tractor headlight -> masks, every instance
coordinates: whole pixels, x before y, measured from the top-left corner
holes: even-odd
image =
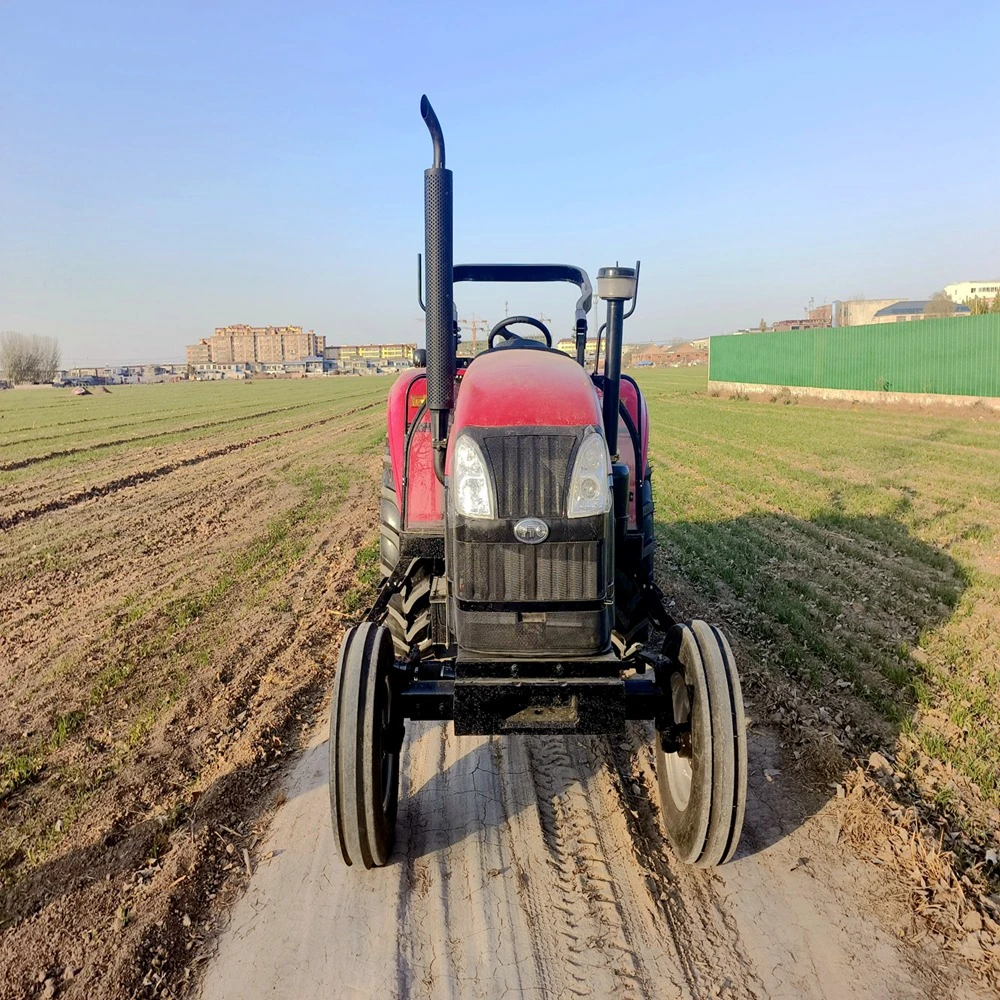
[[[493,487],[481,452],[477,444],[468,435],[460,435],[456,442],[452,458],[452,470],[450,488],[453,494],[455,509],[458,514],[473,518],[494,519],[496,507],[493,494]]]
[[[567,517],[576,518],[604,514],[611,510],[612,502],[610,459],[604,438],[595,432],[586,436],[578,449],[571,476],[567,509]]]

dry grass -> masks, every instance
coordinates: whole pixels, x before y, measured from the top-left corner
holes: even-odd
[[[858,851],[889,870],[907,886],[914,915],[920,919],[899,930],[915,942],[927,934],[973,963],[994,986],[1000,985],[1000,902],[989,895],[981,868],[961,867],[954,852],[947,847],[948,831],[944,826],[935,826],[933,816],[915,805],[902,807],[893,787],[902,777],[885,769],[872,768],[875,778],[859,767],[846,776],[843,788],[844,801],[841,813],[841,836]]]

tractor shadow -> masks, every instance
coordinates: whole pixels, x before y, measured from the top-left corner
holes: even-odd
[[[499,857],[505,851],[501,846],[523,822],[539,832],[552,854],[559,852],[556,843],[560,809],[571,800],[585,799],[592,778],[607,761],[598,751],[601,737],[507,735],[503,737],[455,736],[450,723],[411,724],[402,762],[397,846],[395,857],[401,864],[433,854],[443,858],[449,849],[469,839],[476,842],[474,850]],[[433,759],[438,765],[424,781],[419,777]]]
[[[657,576],[676,619],[704,618],[723,627],[732,643],[740,672],[748,722],[748,805],[742,840],[735,858],[752,856],[789,836],[835,797],[844,775],[876,749],[891,759],[899,734],[931,687],[919,642],[922,632],[949,622],[968,582],[964,569],[944,551],[926,543],[891,516],[848,516],[835,507],[806,520],[782,514],[753,514],[715,522],[683,521],[657,524]]]

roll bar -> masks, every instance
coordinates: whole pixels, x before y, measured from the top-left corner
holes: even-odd
[[[561,264],[456,264],[453,269],[453,282],[553,282],[564,281],[575,285],[582,291],[576,305],[576,319],[585,321],[592,305],[592,287],[587,273],[580,267]]]

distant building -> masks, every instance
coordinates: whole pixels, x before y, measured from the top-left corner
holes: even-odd
[[[828,327],[832,327],[833,323],[833,305],[828,303],[808,310],[807,315],[810,320],[815,320],[819,322],[819,328]]]
[[[196,367],[212,364],[259,364],[301,360],[308,357],[322,356],[325,348],[325,337],[318,336],[312,331],[304,331],[301,326],[264,327],[256,328],[243,324],[238,324],[216,329],[212,337],[199,340],[197,344],[187,346],[187,364]]]
[[[800,319],[792,319],[780,320],[773,323],[772,328],[773,331],[782,331],[812,329],[825,327],[829,324],[820,319],[806,318]]]
[[[876,324],[902,322],[941,317],[935,315],[927,316],[926,309],[930,304],[930,300],[908,300],[894,303],[878,311],[873,318],[872,322]],[[961,316],[970,315],[971,311],[968,306],[955,304],[953,316]]]
[[[898,298],[882,299],[864,299],[840,300],[808,310],[809,325],[792,326],[776,323],[774,329],[801,329],[819,327],[849,327],[928,318],[924,313],[927,300],[906,300]],[[971,296],[967,293],[976,288],[984,298],[995,296],[1000,289],[1000,281],[991,284],[970,282],[947,286],[945,292],[959,306],[963,300],[955,295]],[[969,311],[966,307],[956,308],[954,315],[966,315]],[[993,289],[992,296],[988,290]]]
[[[623,356],[623,366],[647,367],[652,366],[666,366],[677,367],[690,366],[707,363],[708,354],[708,338],[683,343],[662,345],[652,344],[634,345],[627,365]]]
[[[839,300],[808,310],[807,317],[810,322],[809,326],[803,326],[794,328],[813,328],[859,326],[873,323],[876,312],[902,300],[898,298]],[[780,329],[776,323],[774,329]]]
[[[363,359],[370,360],[395,360],[412,362],[416,348],[416,343],[407,344],[398,343],[390,344],[336,345],[326,346],[322,355],[329,360]]]
[[[332,345],[326,347],[322,353],[324,358],[331,367],[346,371],[389,368],[391,369],[412,367],[416,347],[416,343],[394,343],[388,344]]]
[[[77,386],[98,385],[105,384],[107,380],[104,374],[104,369],[95,367],[74,367],[60,373],[59,384]]]
[[[637,365],[643,363],[654,365],[669,364],[671,348],[665,345],[649,344],[647,345],[638,345],[632,351],[632,364]]]
[[[868,325],[875,322],[875,316],[879,311],[902,301],[900,297],[880,299],[859,299],[833,302],[834,310],[835,326],[842,327]]]
[[[574,337],[560,339],[554,346],[558,350],[576,359],[576,341]],[[586,342],[585,353],[585,362],[592,362],[596,360],[597,344],[596,338],[588,338]]]
[[[944,287],[945,294],[955,303],[964,304],[969,298],[979,298],[991,300],[1000,294],[1000,279],[981,281],[967,281],[950,284]]]
[[[324,370],[325,362],[323,357],[317,356],[313,357],[284,362],[283,367],[285,372],[306,374],[311,373],[322,373]]]
[[[679,344],[658,345],[654,344],[634,345],[627,365],[623,356],[623,366],[643,367],[654,366],[684,367],[705,364],[708,359],[708,337]]]
[[[211,353],[211,346],[209,340],[203,339],[196,344],[187,346],[186,350],[187,364],[194,367],[204,366],[210,364],[212,360]]]

